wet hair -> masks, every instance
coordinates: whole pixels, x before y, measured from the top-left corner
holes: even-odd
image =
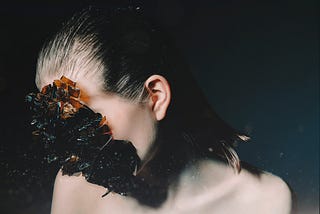
[[[139,171],[138,176],[151,183],[163,190],[154,194],[149,190],[142,190],[135,194],[135,198],[141,203],[155,207],[160,205],[166,199],[168,187],[177,181],[179,175],[189,164],[201,159],[216,159],[230,164],[238,173],[241,168],[239,159],[232,146],[238,141],[246,141],[248,137],[229,126],[216,114],[206,100],[201,90],[197,85],[182,56],[169,35],[150,18],[146,18],[139,9],[116,9],[112,11],[104,11],[94,8],[89,8],[73,16],[52,39],[46,43],[40,53],[37,66],[36,83],[39,89],[47,79],[58,79],[63,75],[76,82],[82,78],[87,78],[108,93],[113,93],[129,100],[142,102],[149,96],[144,85],[147,78],[154,74],[162,75],[168,80],[171,89],[172,99],[167,111],[166,117],[158,123],[156,140],[155,144],[156,152],[152,159]]]

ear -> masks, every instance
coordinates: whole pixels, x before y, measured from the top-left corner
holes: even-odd
[[[149,93],[149,95],[148,102],[155,117],[158,121],[162,120],[165,117],[167,109],[170,103],[171,97],[171,93],[170,86],[168,82],[163,76],[159,75],[151,75],[145,82],[145,87]]]

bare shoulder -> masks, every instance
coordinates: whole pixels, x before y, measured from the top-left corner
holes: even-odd
[[[77,194],[75,193],[79,193],[82,191],[87,191],[85,192],[92,190],[101,191],[99,192],[103,193],[104,189],[96,185],[88,183],[83,176],[79,173],[80,174],[75,174],[71,176],[66,175],[62,175],[62,171],[60,169],[56,176],[54,186],[54,196],[57,195],[64,195],[64,197],[68,196],[68,194],[73,194],[73,198],[77,198]]]
[[[270,213],[289,213],[291,212],[292,202],[292,194],[290,189],[287,184],[284,180],[277,176],[267,172],[263,172],[260,176],[260,178],[257,182],[259,183],[258,193],[260,197],[259,203],[260,202],[262,206],[271,211],[273,211]]]
[[[83,213],[98,214],[107,212],[111,214],[116,213],[132,213],[132,210],[139,211],[134,213],[145,213],[143,209],[139,207],[137,207],[137,203],[132,199],[115,193],[111,193],[104,197],[101,197],[108,191],[102,186],[101,186],[87,182],[84,176],[75,174],[71,176],[66,175],[62,175],[61,169],[57,174],[55,181],[54,188],[51,210],[51,214],[66,214]]]
[[[75,200],[70,200],[75,197],[71,197],[74,191],[81,181],[81,177],[62,176],[62,174],[61,169],[57,174],[55,179],[53,195],[51,209],[51,213],[53,214],[61,212],[64,213],[72,213],[74,210],[75,204],[73,204]],[[62,204],[67,204],[70,206],[64,205]]]
[[[101,198],[101,195],[104,194],[105,190],[104,188],[88,183],[85,179],[81,174],[77,175],[70,176],[66,175],[62,175],[61,169],[57,174],[55,181],[53,195],[51,210],[51,214],[60,213],[66,213],[64,214],[73,213],[78,213],[78,208],[91,210],[94,208],[90,205],[94,205],[96,203],[87,203],[93,198]],[[79,204],[86,204],[86,206],[79,206]]]
[[[211,186],[216,186],[211,190],[223,189],[223,192],[225,207],[233,207],[234,209],[230,210],[230,213],[265,213],[284,214],[288,214],[291,212],[292,202],[292,194],[290,189],[285,181],[279,177],[268,172],[252,167],[247,167],[250,165],[245,165],[242,169],[240,173],[236,173],[231,167],[226,164],[219,163],[211,160],[210,163],[205,165],[206,171],[205,175],[211,178],[212,181],[215,176],[217,178],[214,183],[210,182]],[[217,206],[216,201],[212,201],[212,206]]]
[[[284,180],[278,176],[273,174],[256,168],[254,169],[244,166],[242,170],[239,175],[241,178],[241,182],[243,186],[239,188],[242,190],[241,196],[244,197],[244,194],[252,195],[250,198],[255,207],[256,205],[261,212],[262,213],[287,214],[291,213],[292,201],[292,194],[290,188]]]

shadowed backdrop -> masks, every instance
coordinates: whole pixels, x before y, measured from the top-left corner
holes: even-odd
[[[252,138],[250,143],[238,145],[237,150],[241,159],[279,176],[286,180],[297,195],[298,201],[299,213],[319,213],[319,62],[318,5],[311,1],[257,1],[243,0],[239,1],[225,0],[203,1],[154,0],[141,2],[141,7],[151,16],[155,17],[171,34],[176,40],[197,81],[213,107],[220,116],[234,127],[249,134]],[[55,170],[49,170],[42,167],[41,160],[37,155],[41,152],[37,146],[33,145],[29,123],[30,117],[23,98],[28,92],[37,91],[34,82],[37,55],[43,43],[75,12],[91,3],[91,1],[81,1],[65,3],[31,3],[9,1],[0,5],[0,24],[1,28],[0,41],[0,89],[1,103],[0,154],[0,213],[49,213]],[[115,0],[111,2],[102,6],[114,5]]]

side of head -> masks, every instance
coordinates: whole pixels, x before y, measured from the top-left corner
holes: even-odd
[[[159,51],[161,47],[158,36],[154,30],[146,24],[139,14],[134,11],[128,11],[120,13],[106,14],[96,9],[89,9],[76,15],[64,25],[60,31],[44,46],[40,53],[37,66],[36,84],[39,89],[64,75],[73,81],[77,82],[78,86],[90,97],[85,103],[92,109],[106,116],[110,127],[113,128],[114,138],[129,140],[134,143],[141,158],[144,158],[150,149],[156,135],[157,123],[165,117],[171,98],[171,93],[169,83],[160,71],[164,70],[161,66],[162,60]]]
[[[167,35],[157,26],[151,25],[139,11],[129,10],[105,13],[95,9],[89,9],[76,15],[64,25],[60,31],[46,44],[40,53],[37,68],[36,83],[39,89],[57,79],[63,75],[75,82],[90,96],[88,103],[90,107],[106,116],[117,138],[130,140],[137,147],[138,153],[143,159],[150,159],[153,153],[159,145],[163,148],[154,164],[164,164],[163,169],[167,167],[182,168],[187,160],[196,153],[213,153],[229,161],[234,167],[238,167],[239,160],[231,147],[235,140],[241,140],[237,132],[222,121],[212,110],[194,80],[183,59]],[[182,161],[178,163],[174,159]]]

